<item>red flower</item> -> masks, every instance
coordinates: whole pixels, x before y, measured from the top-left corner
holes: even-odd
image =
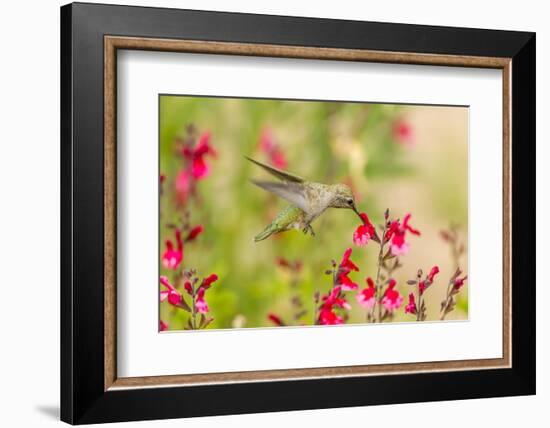
[[[430,271],[425,280],[419,282],[418,287],[419,285],[419,291],[420,295],[423,295],[426,289],[430,286],[431,286],[434,280],[435,276],[439,273],[439,269],[438,266],[434,266]]]
[[[334,308],[340,308],[350,310],[351,306],[343,296],[341,293],[344,288],[340,286],[336,286],[331,290],[329,294],[322,297],[323,304],[321,306],[318,319],[320,324],[327,325],[341,324],[345,321],[334,312]]]
[[[168,279],[164,276],[160,276],[160,283],[168,290],[160,292],[160,301],[162,302],[168,299],[168,302],[173,305],[177,305],[180,304],[183,298],[181,294],[169,283]]]
[[[214,282],[218,280],[218,276],[216,274],[212,274],[205,278],[204,278],[202,283],[200,287],[206,290],[206,289],[210,288],[210,287]]]
[[[322,308],[320,312],[319,319],[319,323],[322,325],[332,325],[343,324],[344,320],[340,317],[331,309]]]
[[[411,216],[410,212],[404,217],[402,225],[398,220],[394,220],[390,225],[386,233],[386,240],[391,240],[391,251],[393,255],[398,256],[403,255],[407,253],[409,248],[409,244],[405,241],[406,233],[409,232],[414,235],[419,236],[421,232],[409,225],[409,221]]]
[[[337,283],[341,286],[342,290],[346,291],[350,291],[358,289],[358,284],[354,283],[347,275],[348,274],[340,274],[337,279]]]
[[[177,247],[174,250],[174,245],[171,240],[167,239],[165,243],[166,249],[162,256],[163,266],[168,269],[177,269],[183,259],[183,243],[181,237],[181,231],[177,228],[175,234],[176,239],[176,243]]]
[[[359,292],[356,296],[356,298],[359,304],[364,307],[370,309],[374,306],[375,302],[375,287],[372,278],[368,277],[366,281],[367,281],[368,287]]]
[[[351,261],[350,257],[352,252],[352,248],[348,248],[345,252],[341,262],[340,263],[339,267],[342,269],[347,269],[348,273],[350,271],[359,271],[359,268]]]
[[[335,306],[341,308],[349,310],[351,309],[351,307],[345,298],[341,296],[341,291],[345,290],[344,287],[336,286],[331,291],[327,296],[323,296],[322,300],[324,301],[323,307],[326,309],[331,309]]]
[[[164,331],[168,330],[169,327],[168,324],[167,324],[161,320],[160,321],[159,325],[159,329],[160,331]]]
[[[370,221],[366,213],[361,213],[360,216],[362,218],[363,222],[355,231],[353,235],[353,242],[358,246],[365,246],[369,241],[369,240],[375,236],[375,228]]]
[[[419,291],[420,295],[423,295],[424,291],[425,291],[426,287],[425,281],[420,281],[419,284]]]
[[[342,261],[340,263],[336,279],[336,283],[342,286],[342,290],[347,291],[358,289],[358,285],[351,280],[347,275],[352,271],[359,271],[359,268],[352,262],[350,258],[352,250],[353,249],[349,248],[345,251]]]
[[[183,150],[183,155],[192,162],[191,167],[191,173],[194,178],[198,180],[203,179],[208,176],[210,170],[208,165],[204,159],[206,155],[216,156],[216,151],[209,145],[210,137],[210,132],[206,130],[199,138],[199,140],[195,148],[191,148],[186,145]]]
[[[189,295],[193,295],[193,288],[190,282],[188,281],[186,281],[184,285],[184,288]]]
[[[406,145],[412,145],[415,141],[415,137],[413,128],[410,123],[402,119],[395,122],[393,129],[393,134],[395,139],[401,144]]]
[[[405,309],[405,313],[416,314],[417,312],[417,307],[415,301],[414,295],[415,294],[411,293],[409,295],[409,302],[406,306]]]
[[[202,225],[198,225],[190,230],[186,238],[186,242],[189,242],[194,240],[204,231],[204,227]]]
[[[268,319],[276,325],[280,326],[284,326],[284,324],[281,318],[278,316],[272,313],[268,314]]]
[[[439,273],[439,269],[438,266],[433,266],[427,278],[430,283],[434,281],[434,279],[435,275]]]
[[[390,279],[389,285],[385,292],[383,296],[382,303],[388,312],[392,312],[399,308],[403,302],[403,298],[394,288],[397,282],[393,279]]]
[[[462,278],[458,278],[458,276],[454,281],[453,286],[453,290],[456,292],[458,292],[462,287],[467,279],[467,275]]]
[[[264,152],[269,158],[271,164],[276,167],[284,170],[287,166],[287,162],[286,158],[284,154],[280,148],[275,142],[272,134],[269,129],[264,129],[260,135],[259,146],[260,151]]]
[[[209,308],[206,301],[205,302],[204,296],[206,289],[203,287],[199,287],[198,293],[197,294],[195,303],[195,307],[198,312],[203,314],[208,312]]]

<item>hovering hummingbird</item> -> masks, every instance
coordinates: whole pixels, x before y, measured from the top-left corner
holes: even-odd
[[[297,229],[315,236],[311,223],[328,208],[344,208],[351,209],[360,217],[359,213],[355,205],[354,197],[350,188],[344,184],[325,184],[307,181],[300,177],[267,165],[250,158],[246,157],[250,161],[259,166],[280,180],[280,182],[274,182],[251,180],[256,185],[288,201],[292,204],[282,210],[268,226],[253,239],[257,242],[263,240],[274,234],[293,229]]]

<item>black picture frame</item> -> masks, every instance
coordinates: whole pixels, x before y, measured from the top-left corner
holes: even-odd
[[[76,424],[326,408],[535,394],[535,100],[535,37],[534,33],[245,14],[76,3],[61,7],[61,420]],[[512,59],[512,260],[512,367],[504,369],[421,373],[396,375],[226,384],[185,387],[146,388],[104,391],[104,152],[103,148],[104,128],[104,35],[356,49],[434,54],[503,57]]]

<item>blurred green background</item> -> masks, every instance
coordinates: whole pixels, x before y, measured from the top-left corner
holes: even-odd
[[[377,246],[373,241],[363,248],[353,246],[352,235],[359,222],[351,210],[329,210],[313,223],[317,237],[306,236],[297,231],[290,231],[257,243],[252,240],[287,203],[250,184],[250,178],[266,178],[265,172],[244,159],[245,154],[268,164],[270,155],[261,149],[260,138],[268,133],[288,164],[287,170],[310,180],[328,183],[344,182],[350,185],[356,195],[358,209],[367,213],[375,225],[382,223],[384,209],[389,208],[392,217],[402,218],[408,212],[412,213],[411,224],[422,232],[421,237],[409,236],[410,252],[399,260],[404,266],[394,274],[399,292],[406,298],[403,306],[396,314],[395,321],[413,321],[415,317],[403,314],[408,294],[412,289],[405,281],[414,277],[418,268],[428,271],[435,264],[442,270],[435,283],[425,294],[429,320],[437,319],[447,283],[454,270],[449,245],[441,239],[440,232],[451,224],[460,224],[462,241],[467,241],[468,212],[468,109],[463,107],[417,106],[383,104],[164,96],[160,97],[160,172],[166,177],[161,198],[160,250],[162,255],[165,238],[173,238],[173,231],[165,225],[180,222],[188,214],[192,225],[202,224],[206,230],[196,241],[186,245],[183,263],[185,269],[196,268],[200,277],[215,273],[221,278],[205,294],[214,320],[208,328],[253,327],[273,326],[266,316],[274,312],[290,325],[313,324],[313,292],[326,293],[332,286],[330,277],[324,274],[332,259],[339,261],[346,248],[353,247],[352,259],[362,270],[349,276],[363,288],[366,276],[376,276]],[[191,123],[199,133],[211,131],[210,143],[218,156],[205,158],[211,169],[210,176],[197,182],[197,194],[182,204],[176,203],[175,180],[184,163],[178,149],[178,139],[185,138]],[[189,315],[165,302],[161,306],[160,317],[173,329],[182,329]],[[446,319],[467,319],[468,291],[465,285],[460,294],[457,308]],[[364,322],[365,310],[357,304],[353,293],[347,293],[351,305],[350,322]],[[303,263],[301,271],[296,275],[276,263],[278,257]],[[296,319],[293,299],[299,298],[306,312]],[[461,268],[467,273],[467,255],[461,258]],[[170,277],[174,274],[161,266],[161,274]]]

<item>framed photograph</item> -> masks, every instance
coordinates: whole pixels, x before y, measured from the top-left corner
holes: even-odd
[[[75,3],[61,7],[61,244],[61,419],[76,424],[535,394],[535,37],[533,33]]]

